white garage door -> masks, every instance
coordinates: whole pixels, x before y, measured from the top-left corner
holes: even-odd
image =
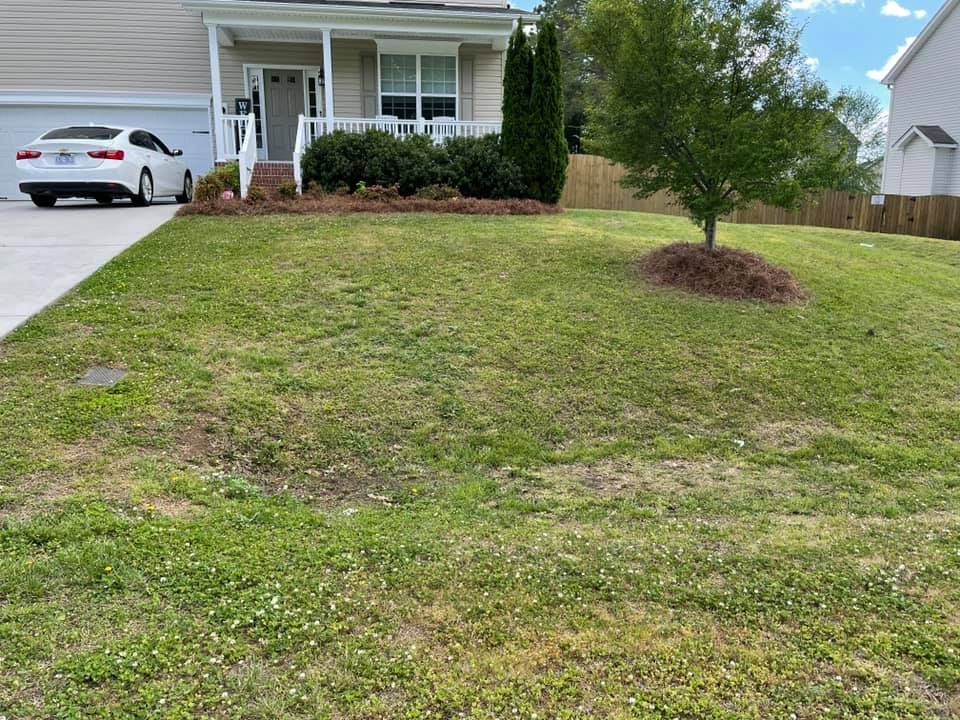
[[[185,161],[196,177],[208,171],[213,165],[209,96],[199,95],[88,95],[80,93],[60,93],[45,92],[41,94],[7,93],[0,94],[0,199],[24,200],[29,198],[19,192],[15,163],[16,151],[35,139],[47,130],[57,127],[94,124],[142,127],[157,135],[172,149],[183,149]]]

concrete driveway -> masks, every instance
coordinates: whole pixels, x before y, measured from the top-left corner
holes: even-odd
[[[0,202],[0,338],[57,299],[115,256],[170,219],[179,207],[173,203],[160,203],[148,208],[135,208],[123,200],[108,208],[86,201],[59,202],[53,209],[37,209],[31,202]]]

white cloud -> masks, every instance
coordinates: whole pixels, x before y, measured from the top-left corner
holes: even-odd
[[[895,0],[887,0],[881,9],[881,14],[887,16],[903,18],[913,17],[917,19],[922,19],[927,15],[927,11],[922,9],[915,10],[911,10],[905,7]]]
[[[819,58],[815,57],[808,56],[804,61],[804,62],[810,69],[816,71],[820,63]]]
[[[865,75],[871,79],[877,81],[881,81],[905,53],[912,43],[916,40],[916,36],[912,36],[906,38],[903,44],[899,45],[894,53],[891,55],[880,69],[868,70]]]
[[[881,7],[881,14],[886,16],[899,17],[908,17],[911,15],[911,11],[904,7],[894,0],[889,0]]]
[[[831,9],[837,5],[846,5],[846,6],[859,4],[862,0],[790,0],[789,6],[793,11],[814,12],[820,9]]]

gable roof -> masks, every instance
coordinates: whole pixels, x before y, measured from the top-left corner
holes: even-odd
[[[935,125],[913,125],[891,146],[895,149],[901,149],[916,137],[923,139],[930,147],[939,148],[950,148],[957,149],[958,143],[941,126]]]
[[[892,85],[900,74],[944,21],[960,3],[960,0],[948,0],[934,15],[914,41],[894,65],[881,82],[886,85]]]

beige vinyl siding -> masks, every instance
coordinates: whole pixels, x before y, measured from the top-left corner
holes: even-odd
[[[940,125],[955,139],[960,140],[960,82],[957,77],[960,66],[960,5],[944,20],[899,75],[892,90],[888,138],[888,148],[883,185],[884,192],[897,193],[901,175],[908,181],[903,186],[919,187],[923,184],[914,180],[923,172],[928,172],[926,183],[928,188],[932,186],[933,152],[923,141],[911,141],[905,156],[890,147],[913,125]],[[952,150],[948,153],[950,168],[938,167],[938,176],[946,182],[947,194],[960,195],[960,151]],[[907,164],[915,159],[921,163],[921,168],[912,168]],[[929,152],[922,156],[917,145],[923,145]]]
[[[332,44],[334,115],[340,117],[359,118],[364,116],[363,109],[361,79],[361,58],[364,53],[376,57],[377,51],[376,43],[371,40],[334,39]]]
[[[473,120],[480,122],[497,122],[501,121],[503,65],[504,53],[491,50],[489,46],[473,45],[462,45],[460,52],[460,57],[471,57],[474,62],[474,85]]]
[[[53,89],[154,92],[211,92],[207,31],[199,16],[189,15],[176,0],[25,0],[0,0],[0,89]]]

